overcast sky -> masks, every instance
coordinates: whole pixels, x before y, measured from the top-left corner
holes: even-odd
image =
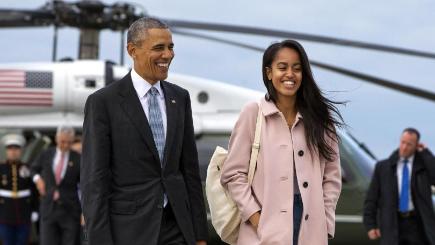
[[[435,2],[430,0],[422,1],[359,1],[355,0],[327,1],[322,0],[284,1],[221,0],[197,1],[190,0],[178,1],[161,0],[155,1],[130,1],[128,2],[140,2],[148,14],[162,18],[222,23],[261,27],[357,40],[426,51],[435,52]],[[328,96],[334,99],[350,101],[346,107],[340,108],[351,133],[367,145],[380,158],[385,158],[397,147],[402,129],[409,126],[415,127],[422,132],[422,141],[435,151],[435,103],[395,92],[337,74],[314,68],[315,78]],[[246,50],[212,42],[174,35],[176,57],[172,65],[171,71],[208,78],[264,91],[261,76],[261,53]],[[301,41],[311,59],[343,67],[435,92],[435,60],[418,58]],[[32,61],[49,61],[51,57],[52,27],[27,29],[0,29],[0,63]],[[71,28],[64,28],[59,33],[58,57],[77,57],[78,31]],[[104,31],[101,35],[101,43],[100,52],[101,58],[119,61],[120,38],[118,33]],[[228,38],[264,48],[278,38],[273,38],[208,32],[218,37]],[[0,7],[32,8],[42,5],[45,1],[31,0],[1,0]],[[108,0],[104,3],[116,2]]]

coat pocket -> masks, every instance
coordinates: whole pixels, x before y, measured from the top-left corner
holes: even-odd
[[[126,201],[118,200],[114,200],[110,202],[110,212],[114,214],[128,215],[135,214],[137,209],[136,202],[134,201]]]

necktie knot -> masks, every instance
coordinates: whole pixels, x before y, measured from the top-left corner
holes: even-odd
[[[405,165],[409,164],[407,163],[409,162],[407,158],[403,159],[403,164]]]
[[[158,96],[159,94],[158,88],[157,90],[155,87],[151,87],[149,91],[150,95],[153,96]]]

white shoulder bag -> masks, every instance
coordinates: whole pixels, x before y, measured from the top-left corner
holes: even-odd
[[[217,233],[223,241],[229,244],[236,244],[238,237],[239,229],[241,222],[240,213],[236,204],[231,198],[220,182],[221,176],[221,171],[228,154],[227,150],[219,146],[217,146],[211,159],[207,170],[206,185],[206,194],[210,210],[212,223]],[[248,182],[251,187],[253,178],[256,167],[257,160],[260,144],[260,137],[263,118],[260,105],[259,106],[256,122],[256,126],[254,140],[252,147],[248,175]]]

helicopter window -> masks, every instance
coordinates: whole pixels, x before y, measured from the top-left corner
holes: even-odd
[[[209,96],[207,92],[203,91],[202,91],[198,94],[197,98],[199,103],[204,104],[208,102],[209,98]]]
[[[340,147],[340,154],[341,164],[343,172],[343,183],[349,183],[354,181],[357,176],[362,178],[366,180],[370,179],[372,174],[375,162],[359,145],[346,134],[341,132],[340,135],[341,142]]]
[[[85,81],[85,87],[88,88],[95,88],[96,86],[96,82],[95,80],[87,79]]]
[[[212,155],[217,145],[226,148],[228,147],[228,144],[230,135],[224,135],[226,134],[223,135],[203,135],[200,137],[196,139],[196,143],[198,152],[198,158],[199,162],[200,174],[202,181],[205,181],[206,174],[207,172],[207,168]]]
[[[342,180],[342,184],[343,182],[344,184],[348,183],[349,176],[348,178],[347,174],[347,171],[342,168],[344,167],[341,167]]]

